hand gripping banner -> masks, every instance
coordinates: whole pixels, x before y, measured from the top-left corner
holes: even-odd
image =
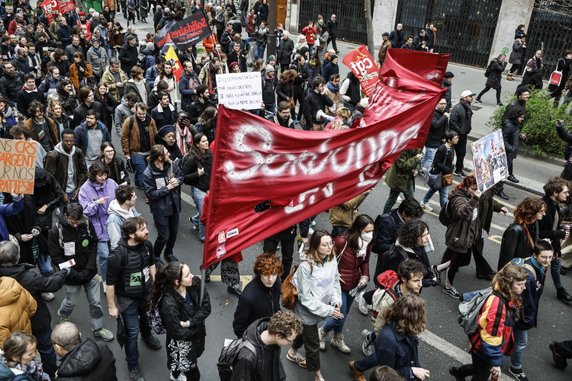
[[[444,92],[440,85],[449,56],[426,53],[405,52],[415,57],[397,62],[389,52],[380,74],[380,82],[364,116],[367,121],[361,128],[331,132],[295,130],[282,127],[252,114],[219,106],[216,146],[214,153],[208,204],[205,205],[207,235],[204,243],[203,268],[230,256],[309,217],[342,203],[375,186],[402,150],[423,147],[434,108]]]

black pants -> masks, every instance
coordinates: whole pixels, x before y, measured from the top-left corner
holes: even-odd
[[[490,365],[484,360],[478,356],[472,353],[472,364],[467,364],[463,365],[458,368],[458,374],[463,377],[472,376],[471,381],[488,381],[490,374]]]
[[[555,345],[556,352],[567,359],[571,359],[572,357],[572,340],[568,340],[566,341],[556,342]]]
[[[313,325],[303,325],[303,329],[301,334],[297,336],[292,345],[293,348],[297,350],[304,344],[307,368],[306,369],[310,372],[315,372],[321,369],[320,364],[319,337],[317,324]]]
[[[328,39],[326,46],[331,42],[332,43],[332,47],[336,52],[337,54],[338,50],[337,48],[336,39],[338,37],[332,36],[331,35]]]
[[[293,258],[294,247],[296,235],[296,226],[284,230],[264,240],[263,247],[263,252],[268,253],[275,254],[279,243],[280,243],[282,256],[283,272],[280,278],[283,280],[290,274]]]
[[[464,167],[464,158],[466,154],[467,139],[467,135],[459,134],[459,139],[458,143],[454,146],[454,148],[456,155],[456,159],[455,172],[461,173]]]
[[[488,92],[491,88],[490,86],[485,86],[485,88],[478,94],[477,99],[478,100],[480,101],[482,96],[483,95]],[[496,90],[496,96],[497,104],[501,103],[501,89],[500,87],[494,90]]]
[[[509,71],[509,74],[514,74],[518,72],[522,66],[521,64],[512,64],[512,65]]]
[[[494,271],[483,256],[484,240],[483,238],[479,238],[471,248],[472,254],[475,261],[476,269],[476,275],[483,275],[492,274]]]
[[[454,277],[458,271],[459,267],[467,266],[470,262],[470,257],[471,259],[470,253],[466,253],[458,252],[449,248],[447,248],[442,257],[441,263],[444,263],[450,260],[450,265],[447,271],[448,280],[451,285],[453,285]]]
[[[157,237],[154,246],[154,255],[156,258],[160,257],[164,249],[164,255],[168,256],[173,254],[173,249],[175,245],[179,223],[179,214],[175,209],[170,216],[159,216],[153,215],[155,225],[157,232]]]

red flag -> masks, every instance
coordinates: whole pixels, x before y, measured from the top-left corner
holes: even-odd
[[[42,7],[43,12],[47,19],[48,23],[52,22],[56,14],[56,13],[60,13],[60,8],[58,2],[55,0],[45,0],[41,3],[40,4],[41,9]]]
[[[370,97],[372,94],[379,80],[378,68],[373,58],[365,46],[361,44],[361,46],[352,51],[344,57],[343,62],[354,74],[360,81],[362,90],[366,96]]]
[[[74,11],[76,7],[75,8],[75,4],[73,0],[59,0],[58,2],[60,10],[60,13],[65,14],[71,11]]]
[[[182,76],[183,70],[181,63],[177,55],[173,46],[169,46],[167,53],[165,54],[165,58],[168,62],[170,59],[173,63],[173,74],[178,82],[179,81],[181,76]]]
[[[203,268],[233,254],[324,210],[340,204],[374,186],[402,150],[423,147],[433,111],[444,91],[439,84],[420,78],[408,68],[396,65],[391,75],[418,82],[417,88],[388,87],[385,83],[386,77],[378,88],[374,102],[383,102],[381,106],[371,105],[378,110],[377,119],[364,128],[332,132],[320,132],[287,129],[251,114],[219,106],[216,147],[214,155],[208,204],[205,211],[207,218],[207,234],[204,245]],[[385,100],[397,91],[407,92],[408,102],[397,99],[395,104]],[[388,118],[388,107],[400,106],[400,111]],[[429,64],[421,54],[417,63],[424,65]]]

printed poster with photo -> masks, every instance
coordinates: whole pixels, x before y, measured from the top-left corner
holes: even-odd
[[[495,184],[506,179],[509,175],[508,170],[506,153],[501,130],[498,130],[478,140],[472,144],[473,165],[476,179],[479,190],[483,192],[489,189]]]

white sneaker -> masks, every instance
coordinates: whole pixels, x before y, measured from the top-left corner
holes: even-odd
[[[371,340],[374,338],[373,333],[373,332],[366,329],[362,330],[362,339],[363,337],[362,346],[362,352],[363,352],[365,356],[369,356],[375,352],[374,340]]]
[[[54,293],[50,292],[45,292],[47,293],[41,293],[42,299],[44,299],[46,301],[52,301],[55,297]]]
[[[319,332],[318,330],[319,336],[319,345],[320,351],[325,351],[326,349],[326,339],[328,335],[323,329],[324,328],[319,328]]]
[[[422,202],[420,204],[423,209],[428,212],[434,211],[433,210],[433,208],[429,206],[429,205]]]
[[[368,305],[363,296],[364,292],[365,291],[363,291],[359,293],[357,297],[358,299],[358,305],[360,313],[361,313],[365,316],[369,315],[371,309],[370,305]]]

